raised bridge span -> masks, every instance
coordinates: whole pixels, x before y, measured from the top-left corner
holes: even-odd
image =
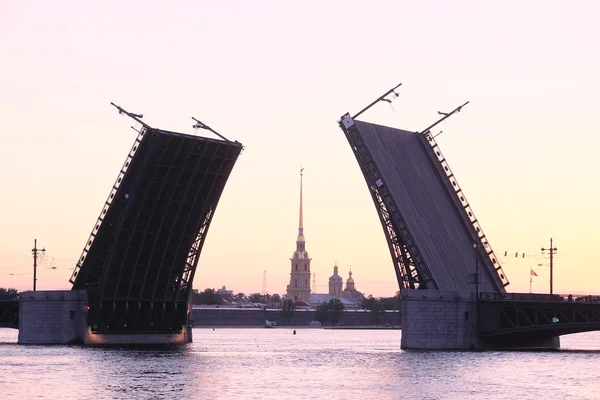
[[[356,120],[346,113],[341,120],[341,125],[355,155],[367,184],[375,205],[386,236],[401,289],[474,290],[476,258],[479,257],[479,291],[503,293],[508,281],[478,221],[438,145],[429,133],[413,132]]]
[[[0,301],[0,326],[19,327],[19,343],[55,343],[114,344],[183,343],[191,341],[190,298],[193,280],[203,246],[220,198],[235,163],[243,148],[241,143],[229,140],[195,118],[193,128],[209,130],[219,138],[211,138],[154,128],[141,120],[142,115],[130,113],[113,103],[119,112],[133,119],[137,124],[137,136],[104,202],[70,279],[72,291],[37,291],[21,293],[18,300]]]
[[[392,102],[398,85],[353,116],[349,113],[344,114],[338,122],[349,143],[369,190],[385,235],[404,304],[402,310],[402,348],[435,348],[546,347],[557,347],[559,335],[600,329],[600,303],[587,302],[580,303],[557,296],[540,296],[507,292],[508,279],[466,197],[431,131],[434,126],[461,110],[468,102],[448,113],[438,113],[444,116],[422,131],[409,131],[367,122],[357,117],[380,101]]]
[[[185,134],[154,128],[141,121],[138,115],[129,113],[116,105],[120,113],[128,115],[141,125],[138,135],[121,169],[88,239],[70,281],[74,290],[88,290],[89,301],[88,323],[93,333],[125,333],[146,332],[161,333],[180,332],[188,323],[188,303],[192,288],[192,283],[202,248],[219,200],[229,176],[242,149],[241,143],[228,140],[198,120],[194,127],[213,131],[220,139]]]

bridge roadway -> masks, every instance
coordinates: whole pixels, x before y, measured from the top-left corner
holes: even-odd
[[[412,254],[418,269],[430,271],[435,287],[440,290],[473,290],[476,265],[474,243],[481,242],[484,249],[479,256],[480,290],[488,292],[505,292],[504,288],[508,282],[455,178],[438,146],[430,135],[355,120],[353,128],[359,133],[377,170],[380,180],[377,184],[386,187],[392,198],[386,205],[388,209],[398,209],[403,219],[404,231],[397,229],[407,243],[414,243],[407,248]],[[415,257],[417,253],[422,257]]]

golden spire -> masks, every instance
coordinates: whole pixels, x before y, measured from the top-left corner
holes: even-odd
[[[300,172],[300,196],[299,217],[299,236],[303,236],[303,212],[302,191],[302,186],[303,172],[304,168],[301,167]]]

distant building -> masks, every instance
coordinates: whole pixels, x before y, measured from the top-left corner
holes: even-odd
[[[334,267],[334,271],[333,275],[329,278],[329,294],[333,296],[340,297],[342,294],[343,281],[342,277],[338,274],[338,267],[336,264]]]
[[[329,294],[312,294],[310,297],[310,308],[314,309],[318,306],[323,303],[328,303],[330,300],[337,299],[343,304],[345,309],[353,310],[359,308],[360,304],[356,302],[349,298],[341,297],[334,296]]]
[[[305,248],[306,242],[303,233],[303,218],[302,195],[302,173],[303,169],[300,170],[300,196],[299,219],[299,224],[298,235],[296,243],[296,249],[291,260],[291,265],[290,282],[287,288],[287,298],[295,302],[309,302],[311,289],[310,288],[310,264],[311,260]]]
[[[233,298],[233,290],[227,290],[225,285],[223,285],[221,289],[217,289],[217,294],[221,295],[223,297],[231,299]]]
[[[334,270],[333,274],[329,279],[329,294],[312,294],[309,301],[311,308],[315,308],[320,304],[324,302],[328,302],[333,299],[338,299],[344,305],[345,309],[356,309],[360,307],[365,297],[362,293],[356,290],[354,280],[352,277],[352,271],[349,272],[349,277],[346,283],[346,288],[342,292],[343,280],[338,271],[337,263],[332,270]]]
[[[364,299],[364,295],[356,289],[351,270],[344,290],[343,287],[343,278],[339,275],[337,263],[334,267],[334,273],[329,279],[329,294],[311,294],[311,259],[305,247],[306,243],[303,231],[303,194],[302,190],[303,176],[303,169],[300,170],[300,192],[299,221],[298,236],[296,242],[296,249],[290,259],[291,265],[290,282],[287,286],[286,298],[293,301],[297,309],[316,308],[319,304],[335,299],[340,300],[346,309],[358,309]]]
[[[356,291],[354,279],[352,277],[352,272],[350,268],[348,280],[346,282],[346,287],[341,295],[345,298],[348,298],[359,304],[361,304],[365,297],[363,293],[357,290]]]

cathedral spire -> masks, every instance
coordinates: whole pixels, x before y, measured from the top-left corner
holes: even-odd
[[[300,168],[300,196],[299,217],[299,225],[298,240],[299,242],[302,237],[302,241],[304,241],[303,234],[303,211],[302,186],[303,172],[304,168]]]
[[[290,259],[291,263],[290,282],[287,288],[287,298],[296,301],[304,302],[303,305],[308,306],[310,300],[311,288],[310,283],[311,273],[310,264],[311,260],[308,253],[305,248],[306,242],[303,233],[303,206],[302,189],[303,167],[300,170],[300,193],[299,216],[299,223],[298,236],[296,242],[296,249]]]

